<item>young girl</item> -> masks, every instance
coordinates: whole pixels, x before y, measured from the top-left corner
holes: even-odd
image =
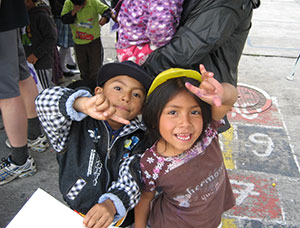
[[[142,175],[145,185],[140,201],[135,209],[135,228],[145,228],[148,222],[151,228],[198,227],[212,228],[221,227],[221,217],[223,212],[233,207],[235,202],[228,176],[224,164],[221,150],[219,146],[217,129],[223,116],[230,110],[237,98],[237,91],[235,87],[227,83],[220,84],[213,77],[213,73],[206,72],[204,66],[200,65],[201,76],[197,71],[175,68],[164,71],[155,78],[148,92],[147,99],[143,112],[143,117],[149,133],[155,144],[145,152],[140,161]],[[161,193],[154,198],[157,188],[161,189]]]
[[[120,10],[117,17],[119,26],[118,33],[118,40],[116,45],[117,55],[120,62],[127,60],[130,60],[140,65],[142,65],[146,60],[149,54],[154,50],[168,43],[173,36],[179,23],[182,7],[183,0],[154,0],[150,1],[142,0],[120,0],[118,4],[122,3]]]

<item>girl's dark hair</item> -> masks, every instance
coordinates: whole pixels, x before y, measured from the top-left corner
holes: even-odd
[[[181,77],[179,78],[169,79],[164,83],[160,85],[150,94],[145,103],[143,109],[142,117],[144,122],[147,127],[148,132],[150,139],[152,143],[161,138],[159,126],[159,122],[162,111],[165,106],[174,96],[180,92],[185,91],[189,92],[194,98],[199,105],[200,106],[203,120],[203,129],[199,137],[196,142],[202,139],[204,132],[207,128],[212,119],[211,114],[211,106],[197,97],[197,96],[193,94],[185,87],[185,83],[188,82],[197,87],[200,85],[200,82],[194,79],[189,78],[185,77]]]

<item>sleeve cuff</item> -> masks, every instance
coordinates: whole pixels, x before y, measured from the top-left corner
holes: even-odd
[[[68,115],[71,119],[71,120],[80,121],[86,117],[87,115],[81,112],[76,111],[73,107],[74,101],[79,97],[90,97],[92,96],[89,91],[83,90],[79,90],[70,95],[66,102],[66,111]]]
[[[105,193],[99,198],[98,203],[103,203],[105,200],[110,199],[114,203],[117,213],[114,218],[114,222],[115,222],[123,218],[126,214],[126,210],[121,200],[115,195],[111,193]]]

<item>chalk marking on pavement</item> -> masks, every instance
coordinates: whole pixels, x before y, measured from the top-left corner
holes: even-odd
[[[237,125],[251,127],[257,127],[257,126],[269,129],[283,129],[283,127],[279,126],[272,126],[264,125],[256,124],[244,123],[238,122],[234,122],[234,125]]]
[[[219,140],[221,148],[225,166],[228,169],[232,170],[236,169],[235,162],[234,162],[232,154],[233,150],[233,139],[236,132],[235,129],[236,127],[233,125],[231,125],[231,128],[221,134],[220,135],[220,140]]]
[[[262,223],[267,223],[265,222],[272,224],[276,224],[276,225],[280,224],[281,225],[285,225],[287,224],[285,220],[284,221],[282,220],[274,220],[263,218],[254,218],[246,216],[241,216],[229,215],[227,216],[226,214],[226,217],[235,218],[233,219],[240,220],[245,220],[254,221],[258,221]],[[228,228],[231,228],[229,225]]]
[[[281,118],[277,115],[279,115],[278,109],[274,103],[272,106],[263,112],[259,113],[249,114],[239,113],[235,112],[238,110],[233,109],[227,116],[230,122],[235,123],[242,123],[240,124],[246,123],[244,124],[260,125],[271,126],[283,128],[283,124]]]
[[[248,137],[250,141],[251,142],[257,144],[266,145],[266,149],[264,153],[257,152],[257,151],[253,149],[252,151],[256,156],[261,157],[269,157],[271,154],[274,148],[274,144],[272,140],[268,135],[261,133],[253,133]]]
[[[266,222],[267,221],[273,223],[286,224],[284,213],[279,198],[277,189],[270,184],[271,179],[262,178],[257,174],[247,175],[237,174],[230,174],[230,180],[236,200],[236,205],[224,215],[227,218],[235,218],[241,220],[248,220],[253,221],[253,220]]]
[[[278,111],[280,115],[281,121],[282,121],[284,130],[286,131],[287,137],[289,141],[289,143],[288,143],[291,150],[292,155],[297,166],[298,170],[299,174],[300,172],[300,167],[298,162],[297,157],[295,153],[293,145],[292,146],[291,141],[290,135],[289,133],[286,125],[282,115],[281,112],[281,111],[278,104],[277,99],[276,97],[272,97],[273,103],[275,103],[278,109]]]
[[[237,228],[238,226],[236,224],[236,219],[228,218],[222,218],[222,228]]]
[[[238,197],[236,197],[236,205],[241,205],[246,198],[250,195],[255,196],[259,196],[260,194],[259,192],[253,191],[255,186],[253,183],[248,183],[241,181],[239,181],[232,179],[231,178],[230,183],[233,184],[241,186],[243,186],[245,187],[241,190],[237,189],[233,189],[233,192],[236,194],[238,194]]]

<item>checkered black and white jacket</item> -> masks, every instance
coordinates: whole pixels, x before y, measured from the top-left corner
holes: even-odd
[[[36,99],[36,105],[38,116],[46,132],[53,147],[57,152],[57,157],[59,165],[59,185],[65,201],[74,209],[85,214],[94,204],[102,202],[109,198],[114,202],[117,210],[116,220],[124,216],[128,210],[132,209],[136,204],[140,195],[139,183],[140,179],[139,174],[138,157],[148,148],[144,135],[146,128],[138,118],[131,121],[129,125],[124,126],[119,134],[111,144],[108,128],[104,121],[97,120],[78,112],[72,108],[75,98],[82,96],[92,96],[87,90],[74,90],[62,87],[56,87],[47,89],[40,93]]]

